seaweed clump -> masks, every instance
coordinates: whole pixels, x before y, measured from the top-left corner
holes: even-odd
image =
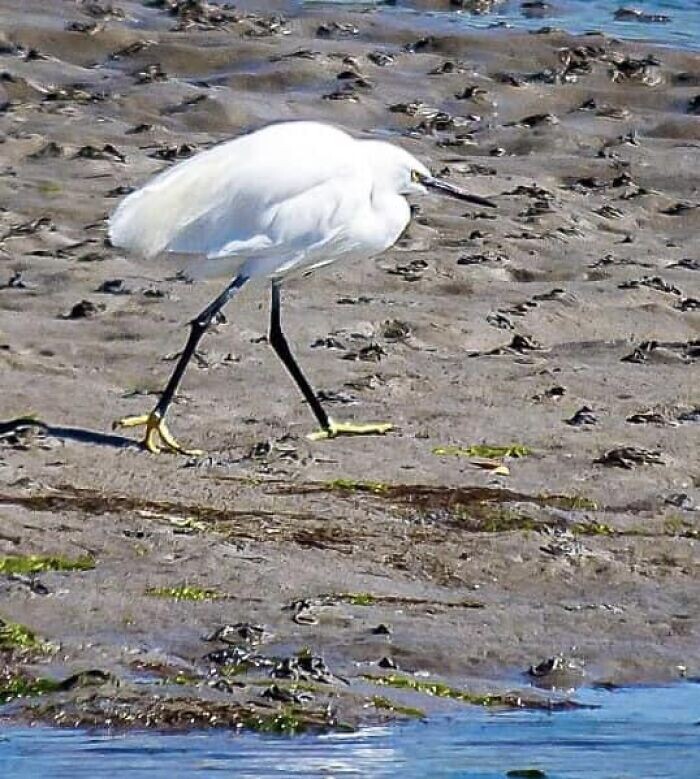
[[[563,710],[583,707],[578,703],[569,699],[557,700],[538,698],[523,698],[520,694],[512,692],[502,693],[475,693],[451,687],[441,682],[431,681],[422,681],[395,674],[384,676],[375,676],[366,674],[362,677],[378,685],[408,690],[436,697],[450,699],[484,707],[520,708],[554,710]]]
[[[425,712],[420,708],[403,705],[382,696],[375,695],[371,697],[371,702],[374,707],[379,710],[385,710],[395,714],[408,717],[421,718],[425,718]]]
[[[64,572],[71,571],[87,571],[95,568],[95,562],[93,558],[87,555],[72,559],[59,556],[31,555],[13,555],[11,556],[0,557],[0,574],[32,574],[56,571]]]
[[[521,444],[499,445],[476,444],[465,447],[457,446],[453,445],[449,446],[440,446],[433,448],[432,453],[438,456],[452,456],[471,457],[493,459],[499,459],[507,457],[514,458],[520,458],[528,456],[532,453],[531,449],[526,446]]]
[[[62,680],[58,680],[45,677],[31,677],[21,673],[8,672],[0,678],[0,704],[4,704],[16,699],[34,697],[53,693],[69,691],[90,686],[101,686],[108,683],[118,684],[118,680],[110,674],[98,669],[93,669],[71,675]]]
[[[327,709],[306,709],[292,705],[283,705],[273,710],[248,703],[155,695],[122,687],[103,691],[97,690],[77,698],[52,700],[31,706],[28,712],[32,719],[70,727],[109,727],[113,729],[152,729],[179,731],[188,731],[198,728],[225,728],[231,730],[247,730],[269,734],[292,735],[307,732],[325,732],[349,728],[336,720]]]
[[[328,489],[337,491],[358,492],[365,492],[380,495],[389,491],[390,486],[382,482],[370,481],[359,481],[347,478],[338,478],[325,483]]]
[[[146,594],[150,596],[162,598],[169,598],[178,601],[196,601],[194,602],[217,600],[227,597],[213,588],[202,588],[190,585],[179,585],[169,587],[152,587],[146,590]]]
[[[26,651],[44,652],[51,646],[38,638],[34,632],[22,624],[0,619],[0,651],[11,653],[17,651],[28,652]]]
[[[34,697],[55,692],[59,689],[59,683],[52,679],[40,677],[38,678],[33,678],[20,674],[12,674],[0,678],[0,706],[16,699]]]

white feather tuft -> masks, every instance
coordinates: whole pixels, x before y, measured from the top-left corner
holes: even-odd
[[[170,168],[124,199],[108,222],[111,244],[147,258],[163,253],[191,255],[190,272],[199,277],[219,276],[239,270],[248,277],[288,273],[295,267],[321,265],[345,255],[372,256],[392,244],[409,219],[409,210],[393,179],[396,167],[408,180],[409,168],[421,165],[405,152],[385,144],[359,142],[339,129],[315,122],[295,122],[273,125],[209,149]],[[374,210],[384,194],[388,210],[381,224]]]
[[[193,221],[200,217],[208,207],[208,195],[215,187],[216,176],[212,173],[215,166],[206,165],[207,157],[213,157],[216,151],[220,157],[224,145],[200,154],[162,173],[143,187],[127,196],[110,218],[108,232],[111,243],[130,252],[150,258],[170,249],[174,238]]]

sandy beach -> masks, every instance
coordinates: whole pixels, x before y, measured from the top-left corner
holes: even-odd
[[[697,237],[700,226],[700,58],[696,54],[593,35],[424,28],[410,15],[322,7],[286,16],[278,3],[239,4],[235,10],[190,3],[56,3],[4,0],[0,38],[0,700],[6,720],[166,728],[211,725],[290,730],[380,721],[473,702],[507,706],[564,706],[579,685],[669,680],[700,675],[700,614],[698,610],[700,271]],[[179,159],[273,120],[317,119],[400,144],[449,180],[497,203],[496,212],[428,197],[416,202],[415,219],[396,247],[373,261],[330,268],[285,287],[285,327],[297,355],[334,418],[393,421],[391,435],[310,443],[314,420],[266,342],[268,290],[261,282],[245,288],[204,342],[172,408],[169,425],[183,443],[207,450],[204,457],[151,456],[110,426],[118,417],[150,411],[187,336],[187,322],[220,291],[220,282],[189,284],[167,257],[146,263],[107,245],[106,218],[125,194]]]

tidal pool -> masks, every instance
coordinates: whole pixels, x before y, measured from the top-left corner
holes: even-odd
[[[434,779],[520,777],[559,779],[696,779],[700,774],[700,684],[688,683],[671,687],[634,687],[614,691],[586,690],[579,692],[576,699],[597,707],[550,714],[530,711],[498,713],[470,706],[456,713],[389,727],[366,728],[353,733],[317,736],[271,737],[215,731],[174,734],[144,733],[113,734],[46,728],[8,728],[0,731],[0,776],[4,779],[68,779],[112,777],[140,778],[224,776],[261,779],[265,777],[401,777],[405,779]]]
[[[700,4],[695,0],[637,0],[633,2],[618,0],[549,0],[540,7],[534,6],[529,7],[520,0],[507,0],[494,6],[490,13],[474,14],[461,10],[447,2],[431,4],[414,0],[298,0],[302,7],[344,4],[350,7],[376,6],[388,14],[407,13],[422,19],[424,24],[443,32],[452,27],[491,29],[537,30],[545,26],[560,28],[572,33],[582,33],[593,30],[621,38],[643,40],[664,45],[693,50],[700,48]],[[630,8],[642,12],[647,17],[620,17],[615,14],[621,8]],[[662,17],[665,21],[650,21],[655,17]]]

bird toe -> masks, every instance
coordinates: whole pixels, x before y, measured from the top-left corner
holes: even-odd
[[[141,443],[144,449],[153,454],[158,454],[164,451],[194,457],[203,455],[204,451],[197,449],[188,449],[179,444],[168,428],[163,419],[155,413],[122,418],[113,422],[113,429],[120,428],[128,428],[146,426],[146,433]]]
[[[383,422],[367,423],[336,422],[331,420],[328,428],[315,431],[307,435],[307,438],[312,441],[326,440],[340,436],[359,435],[383,435],[393,430],[394,426],[390,423]]]

